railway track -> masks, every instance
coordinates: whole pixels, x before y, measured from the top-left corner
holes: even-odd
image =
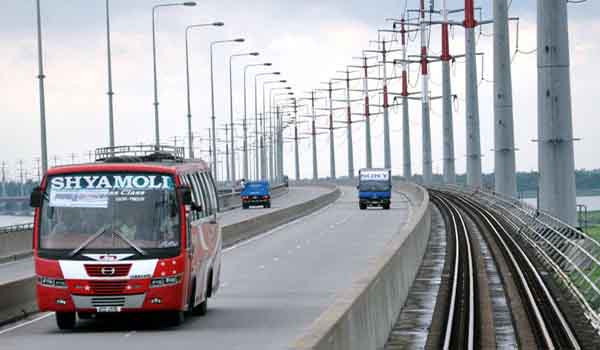
[[[460,290],[460,285],[465,283],[463,270],[471,270],[460,262],[472,259],[471,247],[460,248],[466,244],[460,242],[468,241],[468,226],[464,223],[470,219],[477,225],[480,231],[495,241],[508,265],[526,311],[527,317],[537,348],[552,349],[581,349],[578,339],[541,276],[534,263],[511,234],[518,226],[507,218],[489,210],[467,196],[441,191],[429,190],[434,202],[446,218],[448,234],[458,243],[454,256],[455,262],[451,296],[449,303],[443,347],[447,349],[471,349],[478,346],[477,339],[477,325],[473,326],[470,322],[479,318],[476,313],[477,305],[470,306],[475,297],[474,290],[470,290],[471,297],[462,301],[455,298],[465,298],[465,292]],[[468,311],[473,315],[467,317],[461,313]],[[471,334],[463,333],[467,329],[473,329]],[[460,339],[455,338],[470,339],[466,342],[460,343]],[[525,344],[526,340],[521,339],[518,343]],[[456,294],[453,288],[457,285]]]
[[[450,249],[452,257],[451,268],[452,273],[446,320],[442,334],[440,346],[444,349],[475,349],[478,344],[478,337],[476,323],[478,308],[476,288],[476,275],[472,244],[464,216],[455,204],[444,196],[436,193],[431,196],[445,218],[450,244]]]

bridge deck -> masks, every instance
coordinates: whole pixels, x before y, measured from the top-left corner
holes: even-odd
[[[222,289],[209,305],[209,314],[204,318],[189,318],[182,327],[166,332],[153,330],[134,322],[85,322],[74,332],[65,337],[57,334],[53,318],[49,317],[0,335],[2,344],[27,349],[39,348],[40,344],[51,342],[64,349],[79,347],[83,344],[89,349],[102,349],[115,346],[122,347],[129,342],[133,345],[152,349],[167,343],[197,347],[233,349],[284,349],[332,303],[336,294],[350,287],[353,279],[363,270],[370,258],[377,256],[405,222],[409,214],[408,204],[401,195],[396,196],[391,210],[359,210],[355,190],[345,186],[341,198],[332,205],[298,221],[279,228],[271,234],[227,250],[223,256]]]

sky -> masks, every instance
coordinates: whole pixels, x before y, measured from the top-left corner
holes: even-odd
[[[237,57],[233,59],[233,111],[236,122],[243,117],[243,69],[246,64],[273,62],[272,68],[252,68],[248,70],[247,109],[249,118],[254,116],[253,75],[259,72],[280,71],[298,97],[306,97],[308,91],[326,87],[321,83],[340,76],[337,72],[359,62],[353,59],[365,49],[376,49],[377,30],[392,27],[386,18],[401,16],[405,9],[418,7],[418,0],[381,0],[374,2],[351,0],[256,0],[252,1],[230,0],[212,1],[200,0],[197,7],[169,7],[159,9],[157,19],[157,60],[161,142],[183,144],[182,138],[187,134],[184,33],[185,25],[223,21],[226,26],[201,28],[191,31],[190,48],[191,101],[193,130],[198,136],[196,153],[206,158],[208,128],[210,124],[210,82],[208,49],[211,41],[245,37],[245,43],[217,45],[214,53],[215,113],[219,127],[229,120],[229,55],[258,51],[259,57]],[[88,151],[108,145],[108,122],[105,0],[41,0],[49,165],[88,161]],[[35,0],[2,0],[0,16],[0,162],[6,161],[9,178],[17,178],[20,159],[29,177],[36,177],[35,164],[40,155],[40,134]],[[151,12],[152,5],[169,2],[156,0],[111,0],[111,28],[116,144],[123,145],[154,142]],[[597,152],[600,118],[595,118],[598,90],[594,88],[600,79],[597,60],[600,55],[600,3],[593,1],[569,5],[569,28],[574,135],[579,139],[575,146],[576,168],[600,168]],[[532,140],[537,138],[537,63],[535,54],[517,53],[512,64],[517,169],[521,171],[537,170],[537,146]],[[485,54],[478,61],[481,130],[484,172],[493,172],[493,74],[491,26],[483,26],[478,34],[478,51]],[[518,32],[515,20],[510,25],[511,51],[516,51],[517,40],[522,53],[536,48],[536,0],[512,0],[510,15],[519,18]],[[452,67],[453,92],[458,95],[454,113],[456,164],[458,174],[465,171],[464,63],[460,58]],[[395,106],[390,113],[393,173],[400,174],[402,170],[402,110]],[[421,173],[421,118],[419,101],[409,106],[413,172]],[[442,172],[441,103],[433,100],[431,119],[434,173]],[[301,177],[312,176],[311,144],[308,124],[302,123],[300,133]],[[383,119],[375,115],[372,120],[374,166],[383,166]],[[365,167],[365,123],[355,123],[353,127],[355,168]],[[346,175],[347,158],[345,130],[335,130],[336,167],[338,175]],[[321,133],[318,138],[319,176],[329,175],[329,137]],[[441,65],[431,63],[431,96],[441,95]],[[464,53],[464,29],[454,28],[450,47],[453,54]],[[284,150],[285,173],[293,175],[293,143],[286,143]],[[483,19],[491,18],[491,0],[477,0]],[[439,28],[433,28],[430,41],[432,54],[439,54]],[[414,67],[410,73],[411,86],[419,87],[419,71]],[[400,91],[399,79],[390,81],[390,91]],[[409,48],[411,54],[417,54],[419,41],[417,37]],[[448,0],[449,8],[461,8],[463,1]],[[381,82],[370,80],[370,89],[381,88]],[[327,127],[327,118],[319,118],[318,127]],[[343,120],[345,111],[335,112],[335,120]],[[399,68],[389,65],[390,75],[399,74]],[[319,108],[327,107],[327,100],[318,100]],[[362,83],[355,80],[352,89],[361,89]],[[290,139],[292,130],[287,128],[284,135]],[[381,97],[374,91],[371,98],[377,100]],[[353,92],[353,98],[360,98],[361,92]],[[334,98],[344,98],[340,90]],[[369,74],[379,74],[376,67]],[[352,109],[361,110],[359,102]]]

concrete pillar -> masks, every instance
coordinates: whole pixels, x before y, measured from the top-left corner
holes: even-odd
[[[333,90],[332,83],[331,80],[328,84],[329,110],[329,128],[330,150],[330,179],[336,179],[335,149],[334,129],[333,116]]]
[[[389,121],[389,111],[387,79],[387,59],[386,42],[382,40],[382,56],[383,62],[382,66],[383,74],[383,106],[384,128],[384,167],[388,169],[392,168],[391,159],[390,130]]]
[[[316,130],[316,121],[315,98],[315,93],[313,90],[311,93],[312,121],[311,125],[312,127],[312,149],[313,171],[313,180],[318,180],[318,172],[317,153]]]
[[[429,82],[427,48],[427,41],[429,37],[427,28],[428,24],[425,23],[425,16],[424,1],[421,1],[421,19],[420,24],[421,46],[421,52],[422,98],[422,161],[423,183],[426,185],[431,184],[433,179],[432,172],[431,132],[430,119],[430,113]]]
[[[467,164],[467,185],[473,187],[481,187],[482,174],[481,157],[480,129],[479,116],[478,86],[476,56],[476,51],[475,28],[477,24],[474,18],[474,11],[473,0],[465,0],[465,37],[466,59],[465,63],[466,79],[466,142]]]
[[[449,41],[449,35],[448,14],[445,0],[443,1],[443,10],[444,22],[442,25],[442,53],[441,57],[442,63],[442,72],[443,126],[443,171],[444,183],[449,184],[456,184],[455,164],[454,141],[453,122],[452,99],[452,95],[450,71],[450,61],[452,58],[450,54]]]
[[[354,178],[354,172],[353,149],[352,121],[351,105],[350,90],[350,74],[349,70],[346,70],[346,89],[347,111],[347,148],[348,158],[347,162],[348,170],[348,177],[352,179]]]
[[[365,133],[366,159],[366,168],[372,168],[372,157],[371,136],[370,113],[369,99],[368,78],[368,58],[364,56],[363,61],[364,76],[363,85],[364,95]]]
[[[450,63],[447,61],[442,62],[443,84],[443,159],[443,169],[444,183],[449,184],[456,184],[455,162],[454,141],[453,123],[452,100],[450,70]]]
[[[512,91],[511,62],[509,39],[508,12],[507,0],[493,0],[494,20],[494,124],[495,156],[494,160],[495,170],[495,191],[506,196],[517,197],[514,134]]]
[[[538,38],[537,48],[538,66],[538,148],[540,177],[539,178],[539,197],[540,209],[544,210],[571,225],[576,225],[576,198],[571,99],[567,4],[565,0],[537,0]]]

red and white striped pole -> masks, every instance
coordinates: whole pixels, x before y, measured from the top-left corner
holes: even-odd
[[[364,94],[364,100],[365,128],[366,136],[365,134],[366,142],[366,168],[372,168],[372,154],[371,141],[370,118],[369,93],[368,84],[368,59],[365,55],[363,58],[364,80],[363,84]]]
[[[425,21],[425,0],[420,0],[420,22],[421,44],[421,63],[422,85],[422,134],[423,180],[424,184],[431,184],[433,179],[432,172],[431,132],[430,123],[429,90],[428,61],[427,53],[428,35],[428,25]]]
[[[477,65],[476,60],[476,49],[475,32],[474,28],[478,25],[474,15],[474,0],[465,0],[465,19],[463,24],[465,28],[465,40],[466,54],[465,59],[466,81],[466,123],[467,185],[473,187],[480,187],[482,178],[480,131],[479,116],[478,93]]]
[[[409,108],[408,99],[408,84],[407,69],[408,65],[407,61],[407,43],[406,36],[405,19],[401,18],[401,38],[402,54],[403,58],[402,63],[402,89],[401,93],[403,106],[403,115],[402,119],[403,129],[403,175],[405,179],[410,179],[412,176],[410,130]]]
[[[443,111],[443,172],[444,182],[448,184],[456,184],[455,162],[453,126],[451,81],[450,74],[450,62],[452,58],[450,54],[449,39],[449,30],[448,17],[447,0],[443,0],[442,11],[443,18],[442,29],[442,51],[441,55],[442,67],[442,93],[443,103],[442,107]]]

